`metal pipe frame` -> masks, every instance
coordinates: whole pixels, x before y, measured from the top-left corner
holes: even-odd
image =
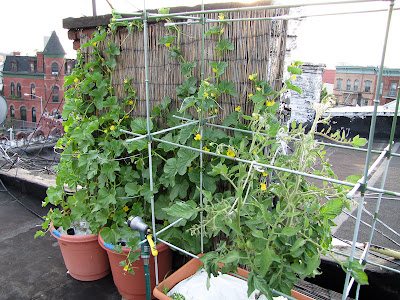
[[[354,187],[357,185],[355,184],[340,180],[334,179],[312,174],[305,173],[284,168],[278,167],[272,165],[255,162],[225,155],[215,153],[179,144],[167,141],[161,139],[153,138],[153,140],[164,143],[174,146],[207,154],[227,159],[250,164],[253,163],[258,166],[279,171],[290,173],[307,177],[320,180],[347,186]],[[366,186],[366,190],[376,191],[377,192],[392,195],[400,196],[400,193],[389,191],[384,190],[368,186]]]
[[[369,164],[371,155],[372,145],[374,138],[375,129],[377,116],[377,110],[379,102],[380,89],[377,87],[374,100],[374,108],[373,115],[371,121],[367,155],[365,165],[364,175],[362,184],[363,184],[362,196],[361,196],[358,208],[357,217],[353,235],[353,239],[349,261],[349,267],[347,271],[342,296],[342,300],[346,300],[346,299],[351,288],[350,280],[351,274],[351,264],[353,261],[355,252],[355,248],[358,236],[360,224],[365,198],[364,199],[365,188],[367,181]],[[387,44],[392,14],[394,6],[394,0],[390,0],[390,5],[388,9],[388,14],[385,37],[382,52],[381,62],[378,77],[377,86],[380,87],[382,80],[383,70]],[[358,293],[357,295],[356,299],[358,299]]]
[[[142,139],[147,137],[148,141],[149,166],[150,174],[150,189],[153,193],[152,154],[152,140],[195,151],[200,152],[202,162],[202,155],[207,154],[244,163],[252,163],[261,167],[267,168],[334,183],[352,187],[354,188],[358,185],[343,181],[305,173],[264,164],[210,152],[200,149],[190,147],[154,138],[154,135],[191,125],[190,122],[154,133],[150,133],[150,115],[148,50],[147,46],[148,36],[148,20],[151,19],[167,17],[179,19],[190,19],[199,20],[192,15],[203,15],[200,19],[202,24],[202,78],[204,74],[204,23],[225,21],[226,22],[252,20],[256,20],[257,18],[250,19],[218,20],[207,20],[204,16],[205,14],[269,9],[314,6],[357,3],[380,2],[377,0],[362,0],[309,3],[282,5],[272,5],[252,7],[235,8],[229,9],[204,10],[204,4],[202,1],[202,11],[197,11],[168,14],[151,14],[147,13],[145,4],[146,0],[144,0],[144,6],[143,13],[137,13],[129,14],[136,17],[118,19],[115,21],[143,20],[144,32],[145,72],[146,104],[147,135],[141,135],[130,132],[124,132],[138,137],[127,141]],[[391,154],[391,150],[394,133],[395,123],[393,123],[391,136],[389,145],[389,149],[382,152],[372,150],[372,145],[376,122],[377,108],[379,101],[379,90],[377,89],[374,102],[374,111],[371,124],[370,133],[370,137],[368,147],[363,180],[359,186],[362,190],[362,195],[358,211],[351,252],[349,259],[351,263],[355,257],[355,243],[357,239],[359,227],[364,200],[364,194],[366,190],[374,191],[379,193],[380,197],[385,194],[400,196],[399,193],[384,190],[367,186],[367,178],[373,168],[368,167],[372,153],[380,153],[381,155],[373,166],[376,167],[382,160],[385,155],[400,156]],[[378,77],[378,87],[382,80],[383,66],[391,17],[394,7],[394,0],[390,0],[390,5],[384,45],[380,70]],[[347,290],[351,290],[351,285],[349,285],[351,270],[347,270],[344,289],[343,300],[347,299]],[[154,236],[157,236],[155,225],[154,196],[151,196],[151,207],[153,231]],[[198,258],[198,257],[163,240],[158,238],[159,241],[192,257]],[[367,261],[365,257],[364,262],[374,265],[399,273],[400,271]],[[159,285],[157,259],[155,256],[155,264],[156,284]],[[320,143],[332,146],[339,146],[339,148],[354,149],[364,151],[364,149],[358,149],[344,146],[325,143]],[[201,128],[204,124],[203,116],[201,111],[200,120],[192,122],[192,124],[200,123]],[[182,220],[178,220],[158,232],[160,233],[170,228]],[[397,114],[399,101],[397,98],[396,112]],[[229,127],[225,129],[238,130]],[[311,17],[311,16],[302,16],[302,18]],[[283,15],[282,19],[289,18]],[[373,234],[373,229],[371,232],[371,239]],[[206,124],[212,126],[216,124]],[[362,12],[371,12],[369,11],[359,11]]]

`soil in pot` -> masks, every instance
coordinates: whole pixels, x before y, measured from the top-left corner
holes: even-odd
[[[110,273],[110,267],[106,251],[101,248],[98,243],[98,236],[93,234],[85,235],[72,235],[62,234],[56,230],[52,225],[50,231],[50,232],[58,241],[66,267],[73,278],[82,281],[92,281],[100,279],[104,277]]]
[[[114,282],[119,292],[124,298],[132,300],[146,300],[145,278],[143,261],[141,259],[134,262],[133,266],[135,274],[133,275],[126,271],[124,271],[122,266],[120,266],[120,262],[126,259],[126,255],[128,254],[130,249],[126,247],[122,247],[124,254],[113,252],[113,245],[105,243],[100,233],[98,237],[98,242],[102,248],[106,250],[107,252],[111,268]],[[158,277],[161,281],[171,271],[172,263],[172,252],[168,246],[162,243],[157,245],[158,254],[157,258],[158,268]],[[154,257],[151,255],[150,262],[150,273],[151,289],[155,289]]]

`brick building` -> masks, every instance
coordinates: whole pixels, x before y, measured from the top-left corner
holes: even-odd
[[[64,90],[63,86],[64,82],[64,76],[70,74],[75,64],[75,60],[65,59],[65,52],[57,36],[55,31],[53,31],[42,53],[38,51],[36,56],[21,56],[19,52],[14,52],[12,56],[7,56],[4,63],[3,72],[3,94],[7,101],[8,107],[7,119],[13,118],[26,121],[38,122],[42,113],[47,113],[50,115],[56,115],[61,113],[63,105]]]
[[[377,83],[379,68],[375,67],[345,66],[336,67],[335,82],[333,94],[337,97],[339,105],[356,105],[363,106],[372,105],[377,87]],[[386,104],[396,99],[400,77],[400,69],[394,69],[384,68],[383,73],[382,82],[380,88],[380,98],[379,96],[380,105]]]

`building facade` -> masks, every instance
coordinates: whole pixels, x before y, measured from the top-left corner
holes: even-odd
[[[38,122],[42,114],[54,115],[60,115],[63,107],[64,90],[63,85],[65,76],[72,73],[73,68],[75,64],[75,60],[65,59],[65,52],[57,36],[55,31],[53,31],[42,53],[38,51],[36,56],[21,56],[19,52],[14,52],[13,55],[6,56],[3,69],[3,94],[6,99],[8,107],[8,111],[7,118],[34,122]]]
[[[338,100],[339,105],[363,106],[372,105],[376,91],[379,69],[378,67],[345,66],[336,67],[335,81],[333,93]],[[400,77],[400,69],[394,69],[384,68],[383,73],[382,82],[380,88],[379,86],[380,92],[379,100],[381,105],[387,104],[396,99],[398,93],[398,89]]]

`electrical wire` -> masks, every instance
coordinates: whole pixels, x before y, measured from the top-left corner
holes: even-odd
[[[4,189],[2,192],[6,192],[16,201],[22,206],[30,212],[39,218],[43,221],[45,221],[45,219],[37,213],[28,207],[12,194],[6,187],[1,179],[0,178],[0,183]]]

